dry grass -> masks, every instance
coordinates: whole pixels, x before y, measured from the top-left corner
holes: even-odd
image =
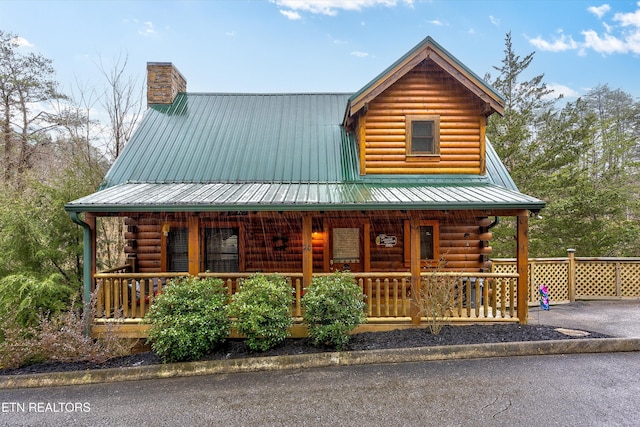
[[[13,319],[0,319],[1,324],[0,361],[0,369],[14,368],[34,363],[49,361],[63,362],[86,361],[101,363],[109,359],[130,354],[132,345],[129,340],[116,337],[114,330],[107,330],[104,336],[98,339],[93,338],[86,333],[86,326],[94,315],[94,310],[84,310],[77,308],[72,304],[68,311],[49,317],[41,313],[39,320],[39,324],[35,327],[26,328],[17,324]]]

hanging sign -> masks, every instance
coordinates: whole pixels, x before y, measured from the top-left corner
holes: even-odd
[[[397,236],[392,236],[384,234],[379,234],[378,236],[377,234],[375,241],[378,246],[393,247],[397,244]]]

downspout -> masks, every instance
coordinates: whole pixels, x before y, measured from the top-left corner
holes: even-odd
[[[500,221],[500,217],[499,216],[495,216],[495,220],[488,226],[487,225],[487,230],[489,230],[498,225]]]
[[[82,227],[84,231],[83,248],[83,309],[84,313],[87,313],[91,306],[91,271],[90,264],[92,259],[91,246],[91,229],[90,225],[80,219],[77,212],[72,211],[70,214],[72,221]],[[86,332],[90,334],[90,323],[91,321],[90,316],[86,316],[87,322],[88,322]]]

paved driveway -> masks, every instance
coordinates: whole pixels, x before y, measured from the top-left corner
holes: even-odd
[[[562,327],[572,329],[580,329],[602,333],[621,338],[640,338],[640,300],[633,301],[581,301],[569,304],[551,306],[549,311],[541,310],[537,307],[529,309],[529,324],[538,324]]]
[[[21,426],[303,426],[550,426],[625,426],[640,425],[640,352],[625,353],[513,357],[369,365],[165,379],[90,385],[31,389],[0,390],[0,400],[3,410],[0,414],[0,425]]]

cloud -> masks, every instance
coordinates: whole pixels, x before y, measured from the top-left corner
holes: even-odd
[[[564,34],[549,41],[539,36],[528,41],[540,50],[555,52],[561,52],[569,50],[576,50],[579,55],[586,55],[588,51],[593,51],[603,55],[620,54],[640,54],[640,2],[638,2],[636,11],[630,12],[617,12],[613,15],[612,22],[601,22],[605,30],[603,33],[592,29],[587,29],[580,31],[584,41],[575,41],[572,36],[565,36]],[[608,3],[598,7],[588,7],[588,11],[596,15],[600,19],[612,9]]]
[[[599,53],[607,54],[620,53],[624,53],[628,52],[628,47],[624,41],[616,37],[609,34],[605,34],[601,37],[596,31],[592,30],[582,31],[582,33],[585,39],[584,48],[591,49]]]
[[[500,22],[500,19],[497,18],[491,15],[490,14],[489,19],[492,25],[499,26]]]
[[[280,13],[286,17],[291,20],[297,20],[301,19],[301,15],[299,13],[292,10],[280,10]]]
[[[33,47],[35,46],[26,39],[20,36],[17,36],[12,39],[12,41],[19,47]]]
[[[336,16],[339,10],[354,11],[359,11],[365,8],[377,6],[395,7],[399,3],[403,3],[413,7],[413,0],[269,0],[280,8],[284,8],[281,13],[291,19],[285,12],[289,13],[306,12],[330,16]]]
[[[578,43],[575,42],[571,36],[566,37],[563,33],[561,36],[555,38],[551,41],[544,40],[543,38],[539,36],[535,38],[529,39],[529,42],[537,48],[544,51],[559,52],[576,49],[578,47]]]
[[[427,23],[438,26],[443,26],[447,25],[445,23],[441,21],[436,19],[437,20],[433,20],[427,21]]]
[[[614,21],[618,21],[624,27],[632,26],[637,28],[640,27],[640,9],[639,9],[634,12],[630,13],[616,13],[614,16]],[[640,1],[637,5],[640,7]]]
[[[544,98],[549,99],[554,99],[561,95],[566,98],[576,98],[580,96],[578,92],[572,89],[567,86],[555,83],[545,85],[549,90],[553,91]]]
[[[611,8],[609,4],[604,4],[598,7],[594,6],[589,7],[587,10],[592,13],[594,14],[600,19],[608,12],[609,12]]]
[[[139,34],[145,37],[147,37],[156,35],[156,31],[155,31],[153,23],[150,21],[145,21],[143,24],[143,28],[138,31]]]
[[[354,51],[350,53],[353,56],[360,58],[364,58],[369,56],[369,54],[365,52],[358,51]]]

